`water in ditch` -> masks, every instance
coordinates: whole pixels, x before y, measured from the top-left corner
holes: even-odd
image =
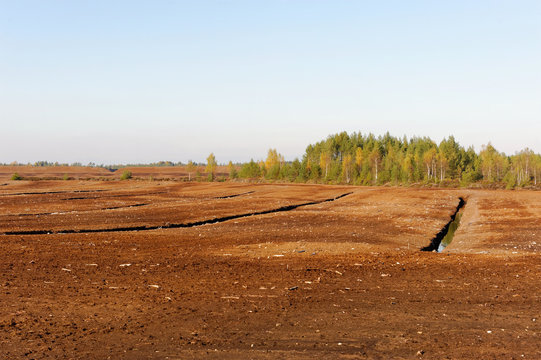
[[[421,247],[421,251],[431,251],[442,252],[451,242],[457,229],[458,229],[460,222],[464,209],[466,202],[461,196],[459,199],[459,203],[454,214],[452,215],[450,220],[431,241],[429,245],[422,248]]]
[[[454,221],[452,221],[449,225],[448,231],[444,237],[441,241],[437,249],[437,252],[441,252],[450,244],[453,239],[454,235],[460,224],[460,222],[463,212],[463,207],[456,215]]]

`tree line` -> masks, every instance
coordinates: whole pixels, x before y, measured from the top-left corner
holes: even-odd
[[[91,162],[86,166],[101,167],[114,170],[128,166],[183,166],[188,174],[188,180],[202,180],[203,166],[208,181],[232,179],[262,179],[295,182],[366,185],[410,185],[408,184],[451,186],[468,186],[475,184],[510,188],[541,185],[541,156],[526,148],[510,156],[498,151],[489,142],[477,153],[472,146],[465,148],[457,142],[453,136],[444,139],[438,144],[427,137],[395,137],[387,133],[381,136],[368,134],[340,132],[314,144],[308,145],[302,158],[288,161],[275,149],[269,149],[266,159],[239,164],[234,164],[230,161],[227,166],[228,175],[222,170],[217,174],[218,164],[213,153],[208,156],[205,163],[161,161],[150,164],[122,165],[97,165]],[[38,160],[33,166],[66,166],[68,165]],[[69,166],[83,166],[79,162]],[[21,165],[15,162],[10,165]]]
[[[400,138],[392,136],[388,133],[377,137],[372,134],[365,135],[355,132],[351,134],[341,132],[316,143],[308,145],[302,159],[286,162],[283,156],[274,149],[269,150],[266,160],[248,162],[241,165],[239,170],[230,162],[230,178],[243,178],[325,183],[339,183],[361,185],[377,185],[436,184],[454,186],[467,186],[473,183],[492,184],[500,184],[512,188],[539,184],[541,180],[541,155],[527,148],[509,156],[496,150],[490,143],[482,147],[479,153],[475,152],[473,146],[464,148],[451,136],[442,140],[439,144],[427,137]]]

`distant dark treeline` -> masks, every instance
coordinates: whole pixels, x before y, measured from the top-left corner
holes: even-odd
[[[127,167],[155,167],[178,166],[183,166],[187,165],[181,162],[163,161],[156,162],[152,163],[136,164],[120,164],[112,165],[98,164],[91,162],[85,165],[79,162],[69,163],[64,163],[44,161],[37,161],[33,163],[23,164],[15,162],[8,164],[4,164],[2,165],[23,166],[50,167],[57,166],[66,166],[81,167],[85,166],[92,167],[99,167],[109,169],[117,169]],[[206,165],[204,164],[195,164],[198,165]]]
[[[498,152],[489,142],[477,155],[472,146],[465,149],[451,136],[437,144],[428,137],[398,138],[387,134],[377,137],[372,134],[349,133],[343,132],[330,136],[324,140],[308,146],[301,161],[284,162],[283,157],[274,150],[270,149],[266,161],[257,163],[253,161],[243,164],[238,174],[240,178],[259,178],[305,182],[341,183],[361,185],[376,185],[391,184],[396,185],[417,183],[467,186],[477,181],[487,184],[498,183],[510,188],[520,186],[537,185],[541,175],[541,156],[526,148],[511,156]]]

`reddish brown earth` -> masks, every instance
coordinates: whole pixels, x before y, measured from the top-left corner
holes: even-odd
[[[540,316],[541,191],[447,190],[337,186],[216,183],[189,183],[144,181],[5,181],[0,191],[0,358],[13,358],[209,359],[446,359],[541,359]],[[467,201],[460,227],[452,244],[441,253],[419,252],[449,220],[461,197]],[[170,228],[230,216],[231,220],[188,227]],[[115,231],[143,226],[153,229],[140,231]]]

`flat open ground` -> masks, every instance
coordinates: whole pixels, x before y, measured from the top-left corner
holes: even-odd
[[[273,359],[407,359],[416,358],[541,359],[541,191],[453,190],[342,186],[138,181],[5,181],[0,186],[0,358],[42,358]],[[443,253],[420,252],[449,220],[461,197],[467,201],[461,224],[451,245]]]

